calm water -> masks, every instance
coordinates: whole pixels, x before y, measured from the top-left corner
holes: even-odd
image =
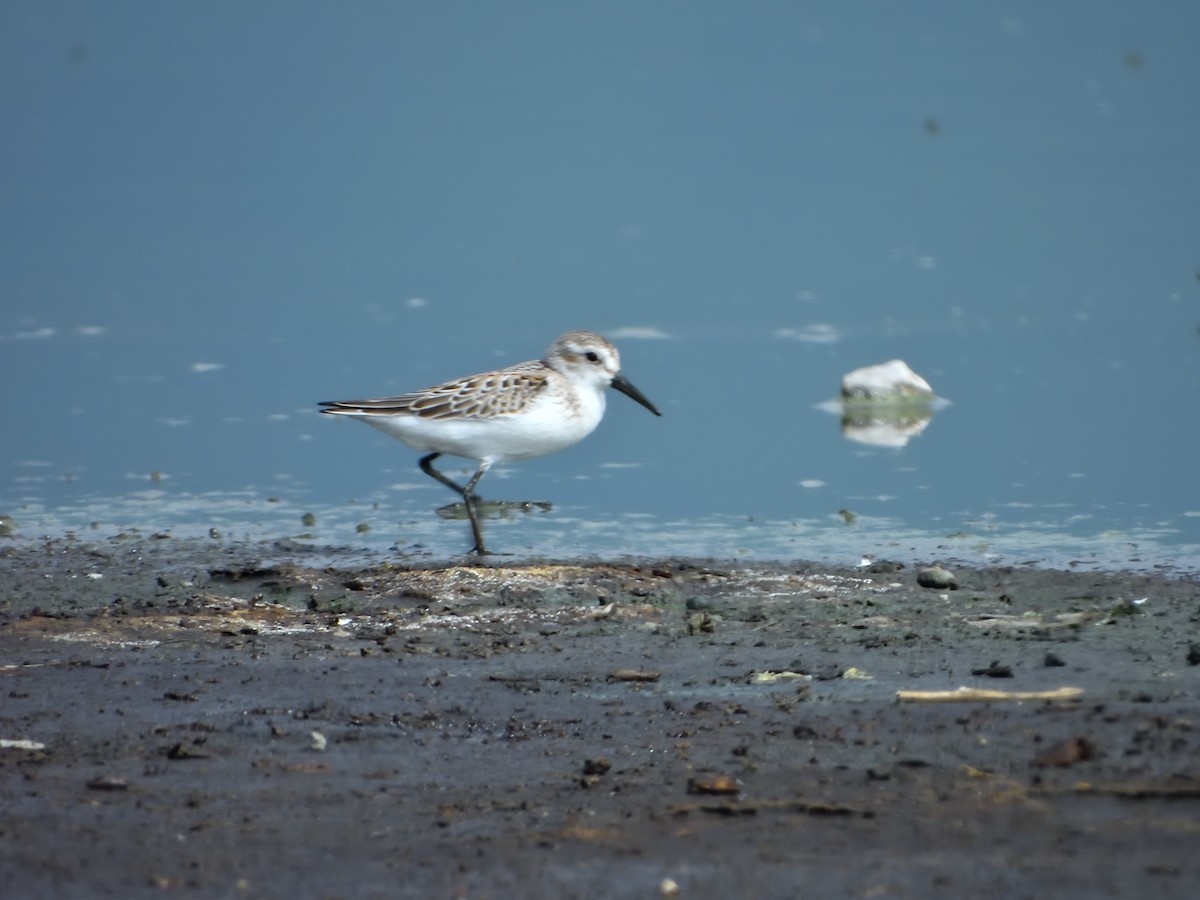
[[[398,392],[539,355],[560,331],[585,327],[615,338],[627,376],[665,412],[660,420],[614,392],[602,427],[577,448],[487,476],[486,497],[553,501],[554,511],[490,523],[494,548],[572,554],[659,553],[848,558],[861,553],[1200,566],[1200,414],[1200,115],[1200,8],[1194,3],[941,3],[369,4],[48,3],[0,8],[0,198],[0,371],[11,409],[0,439],[0,506],[28,536],[77,528],[293,536],[344,547],[414,546],[445,556],[469,546],[467,525],[434,514],[454,497],[416,470],[416,453],[364,426],[316,416],[315,401]],[[844,438],[839,418],[822,410],[847,370],[902,357],[951,402],[902,448],[876,447]]]

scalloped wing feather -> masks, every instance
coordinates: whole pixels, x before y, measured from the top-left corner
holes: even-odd
[[[541,361],[531,361],[503,369],[445,383],[420,391],[394,397],[353,401],[334,401],[321,403],[325,412],[340,412],[365,415],[413,415],[432,420],[458,418],[488,419],[520,412],[546,388],[549,371]]]

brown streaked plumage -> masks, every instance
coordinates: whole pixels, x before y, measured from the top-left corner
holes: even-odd
[[[324,411],[339,410],[391,415],[412,414],[428,419],[462,418],[466,417],[482,419],[518,413],[547,386],[547,367],[540,361],[529,361],[495,371],[441,384],[419,391],[394,397],[366,400],[326,402]]]

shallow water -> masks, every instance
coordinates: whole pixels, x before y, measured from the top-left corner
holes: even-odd
[[[628,377],[665,412],[659,420],[615,393],[599,431],[570,451],[489,474],[480,489],[490,499],[552,501],[554,511],[488,523],[495,550],[553,555],[637,554],[854,558],[861,553],[1198,567],[1200,512],[1194,456],[1200,433],[1200,301],[1194,236],[1200,232],[1200,123],[1192,114],[1200,15],[1183,2],[1154,9],[1014,3],[1001,13],[950,3],[904,4],[864,17],[839,5],[765,6],[752,16],[719,2],[591,8],[532,3],[515,10],[365,7],[357,16],[263,5],[195,8],[62,3],[0,11],[0,108],[13,136],[0,147],[6,265],[0,271],[0,379],[21,387],[0,440],[0,508],[27,535],[77,529],[244,533],[346,547],[453,555],[468,546],[466,525],[434,513],[454,497],[417,471],[415,452],[362,426],[316,416],[315,401],[398,392],[539,355],[560,331],[588,327],[617,341]],[[847,370],[902,357],[949,402],[902,448],[848,440],[838,418],[822,410]]]

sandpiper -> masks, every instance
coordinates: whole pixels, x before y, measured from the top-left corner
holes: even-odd
[[[474,541],[473,553],[488,554],[477,512],[474,489],[484,474],[495,464],[538,457],[569,447],[594,431],[605,412],[605,388],[611,385],[658,416],[662,413],[620,373],[619,352],[608,340],[594,333],[578,331],[564,334],[551,345],[544,358],[490,371],[399,396],[366,400],[321,402],[321,412],[358,419],[398,439],[415,450],[428,453],[419,460],[421,470],[461,495],[471,524]],[[443,453],[478,461],[478,468],[464,486],[457,483],[431,465]]]

